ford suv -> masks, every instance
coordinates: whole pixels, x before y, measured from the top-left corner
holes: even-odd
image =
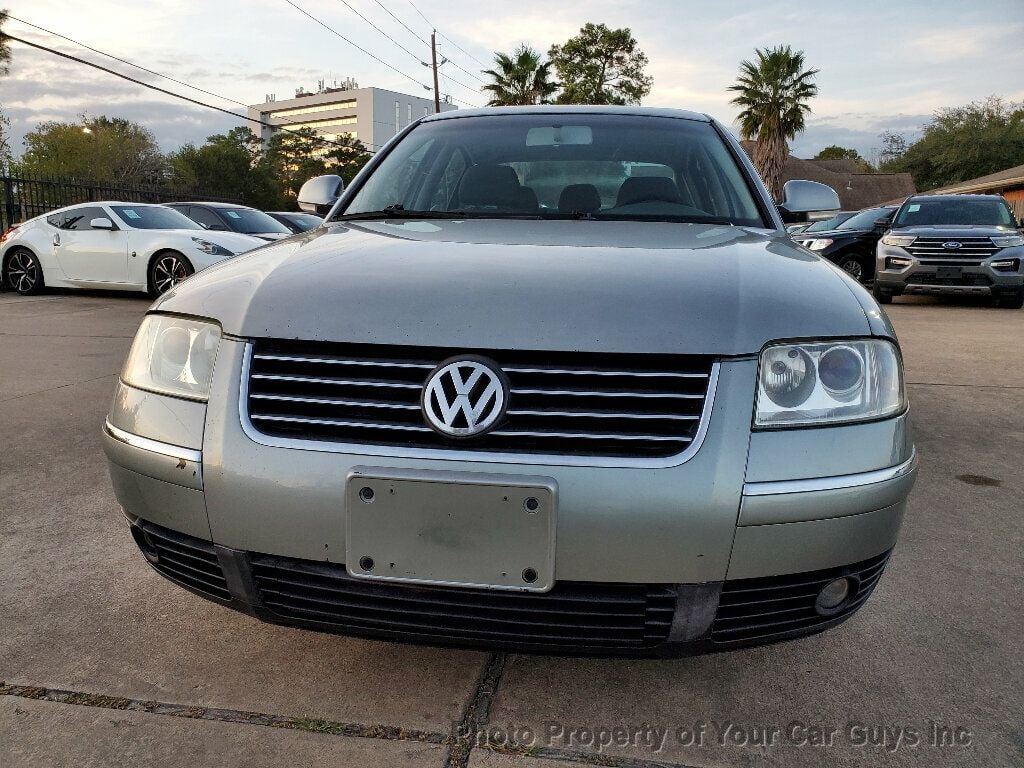
[[[880,303],[887,304],[896,296],[903,294],[965,295],[989,296],[1001,306],[1018,309],[1024,307],[1024,237],[1018,229],[1013,213],[1004,199],[995,195],[910,196],[893,217],[891,228],[879,242],[877,248],[874,296]]]
[[[271,623],[397,640],[568,653],[669,655],[795,638],[839,624],[863,606],[879,580],[895,544],[916,470],[898,342],[885,314],[857,281],[787,237],[781,217],[742,149],[723,126],[704,115],[674,110],[602,107],[542,107],[450,112],[416,121],[385,146],[338,198],[339,177],[314,178],[299,193],[303,208],[327,214],[323,226],[215,267],[176,286],[151,307],[130,349],[103,432],[114,488],[140,552],[159,574],[197,595]],[[836,192],[813,182],[790,181],[781,207],[788,216],[838,209]]]

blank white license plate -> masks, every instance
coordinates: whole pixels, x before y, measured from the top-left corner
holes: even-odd
[[[355,578],[457,586],[544,592],[553,587],[557,483],[549,477],[356,467],[349,473],[346,486],[346,568]]]

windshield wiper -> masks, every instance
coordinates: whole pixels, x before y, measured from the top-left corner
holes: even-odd
[[[726,217],[661,214],[620,214],[599,212],[592,214],[589,218],[596,220],[629,221],[707,224],[734,226],[734,222]]]
[[[433,218],[442,219],[466,218],[466,212],[460,211],[406,210],[402,204],[394,204],[379,210],[345,214],[335,217],[332,221],[347,221],[393,219],[429,219]]]

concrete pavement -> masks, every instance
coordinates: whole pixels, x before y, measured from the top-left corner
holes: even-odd
[[[888,307],[904,346],[912,411],[922,468],[892,564],[866,607],[843,626],[824,635],[763,648],[674,661],[600,660],[489,654],[350,639],[265,625],[194,597],[161,579],[147,567],[127,535],[111,491],[97,436],[121,362],[148,302],[140,297],[65,292],[29,299],[0,293],[0,738],[1,765],[249,764],[254,765],[469,765],[481,768],[556,768],[560,765],[686,766],[1024,765],[1024,625],[1021,596],[1024,428],[1024,312],[914,298]],[[637,736],[626,746],[595,747],[594,733],[620,728]],[[457,721],[491,735],[444,744]]]

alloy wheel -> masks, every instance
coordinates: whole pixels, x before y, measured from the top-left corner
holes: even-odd
[[[11,256],[8,266],[8,279],[11,286],[20,293],[28,293],[32,291],[39,279],[39,268],[34,258],[23,251],[18,251]]]
[[[179,257],[172,255],[164,255],[153,266],[153,284],[157,293],[161,294],[169,290],[189,276],[190,272],[186,264]]]
[[[862,280],[864,268],[859,259],[851,258],[844,261],[839,266],[859,282]]]

